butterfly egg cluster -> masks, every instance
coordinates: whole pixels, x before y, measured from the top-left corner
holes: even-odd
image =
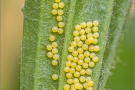
[[[63,2],[60,1],[62,0],[55,0],[55,1],[52,6],[52,9],[53,7],[51,14],[56,16],[56,19],[58,22],[57,26],[52,27],[52,32],[54,33],[63,34],[64,30],[63,31],[64,26],[63,17],[62,16],[64,12],[63,11],[64,6],[65,6]],[[56,41],[56,36],[54,35],[50,35],[49,38],[49,42],[50,40],[51,44],[46,46],[47,51],[48,49],[47,57],[53,59],[52,61],[52,65],[55,66],[59,65],[58,64],[58,61],[60,57],[59,55],[58,44]],[[53,74],[52,77],[53,80],[58,80],[58,75],[57,74]]]
[[[75,26],[75,30],[73,32],[74,40],[73,40],[68,48],[69,54],[67,57],[67,60],[65,64],[64,70],[67,80],[67,84],[64,85],[64,90],[83,90],[81,89],[89,90],[93,90],[93,88],[94,82],[91,77],[93,66],[94,68],[96,61],[97,63],[99,59],[96,53],[100,51],[100,47],[97,45],[98,41],[99,34],[98,31],[98,27],[99,23],[97,20],[93,22],[83,22],[78,25]]]
[[[55,15],[56,17],[57,22],[58,20],[58,25],[53,27],[52,30],[52,32],[60,34],[63,34],[64,31],[63,28],[65,25],[63,21],[63,16],[62,16],[64,12],[63,13],[63,9],[65,5],[62,1],[61,3],[61,0],[55,0],[55,3],[53,3],[52,8],[53,6],[52,15]]]

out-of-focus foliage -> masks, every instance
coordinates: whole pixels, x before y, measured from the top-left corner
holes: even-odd
[[[134,27],[135,21],[135,15],[133,9],[134,11],[134,6],[132,6],[130,12],[127,17],[127,20],[125,22],[125,26],[123,27],[124,31],[122,34],[122,38],[121,38],[119,46],[118,45],[117,55],[115,59],[116,59],[116,65],[115,65],[113,70],[110,71],[112,71],[112,75],[109,79],[107,83],[107,84],[106,88],[110,90],[134,90],[134,78],[133,80],[134,76],[134,35],[135,31],[134,33],[135,25]]]
[[[0,90],[19,90],[20,86],[20,70],[21,52],[21,42],[23,26],[23,15],[21,9],[23,5],[24,1],[25,0],[2,0],[0,1],[1,13],[1,32],[1,64],[0,66],[1,70],[0,74],[1,78]]]

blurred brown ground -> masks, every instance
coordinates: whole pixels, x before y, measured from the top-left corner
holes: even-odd
[[[23,25],[23,15],[21,11],[21,9],[23,6],[24,0],[1,0],[1,52],[2,50],[1,57],[2,55],[1,60],[1,78],[2,80],[1,87],[2,85],[1,90],[19,90],[19,72],[20,68],[21,52],[22,35]],[[134,7],[133,5],[130,13],[133,14],[134,12]]]
[[[23,21],[23,15],[21,11],[21,9],[23,6],[24,0],[1,0],[1,52],[1,74],[1,90],[15,90],[16,86],[19,85],[19,72],[16,72],[19,70],[20,66],[19,66],[21,54],[21,45],[22,39]]]

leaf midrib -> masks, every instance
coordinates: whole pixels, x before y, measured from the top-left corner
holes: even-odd
[[[63,90],[63,88],[65,81],[65,71],[64,73],[63,69],[65,65],[66,59],[64,58],[68,55],[67,54],[68,51],[66,47],[68,47],[71,34],[70,34],[73,28],[73,23],[72,25],[73,22],[74,12],[76,0],[72,0],[70,3],[70,8],[68,16],[67,20],[68,19],[66,27],[65,39],[63,47],[64,47],[62,51],[63,51],[61,61],[61,65],[60,72],[59,85],[58,83],[59,87],[58,85],[58,90]]]

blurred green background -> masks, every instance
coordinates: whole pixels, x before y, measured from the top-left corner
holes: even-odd
[[[21,54],[21,46],[22,41],[23,21],[23,15],[21,11],[21,9],[23,6],[24,0],[1,0],[1,66],[0,64],[1,68],[1,90],[20,90],[20,74]],[[134,4],[132,1],[132,5],[130,11],[128,15],[128,19],[126,21],[124,28],[124,32],[123,32],[117,52],[117,56],[118,54],[116,61],[115,69],[112,69],[112,75],[109,79],[106,86],[107,90],[135,90],[133,89],[134,85],[134,29],[135,29],[134,25],[135,21],[134,8]]]
[[[115,64],[114,69],[111,70],[112,74],[111,78],[110,76],[109,78],[106,86],[107,90],[134,90],[134,36],[135,24],[134,26],[135,22],[135,19],[134,12],[132,12],[133,7],[132,6],[130,13],[129,13],[125,22],[125,24],[123,28],[123,33],[121,35],[120,44],[118,46],[117,52],[117,56],[115,57],[116,65]]]

